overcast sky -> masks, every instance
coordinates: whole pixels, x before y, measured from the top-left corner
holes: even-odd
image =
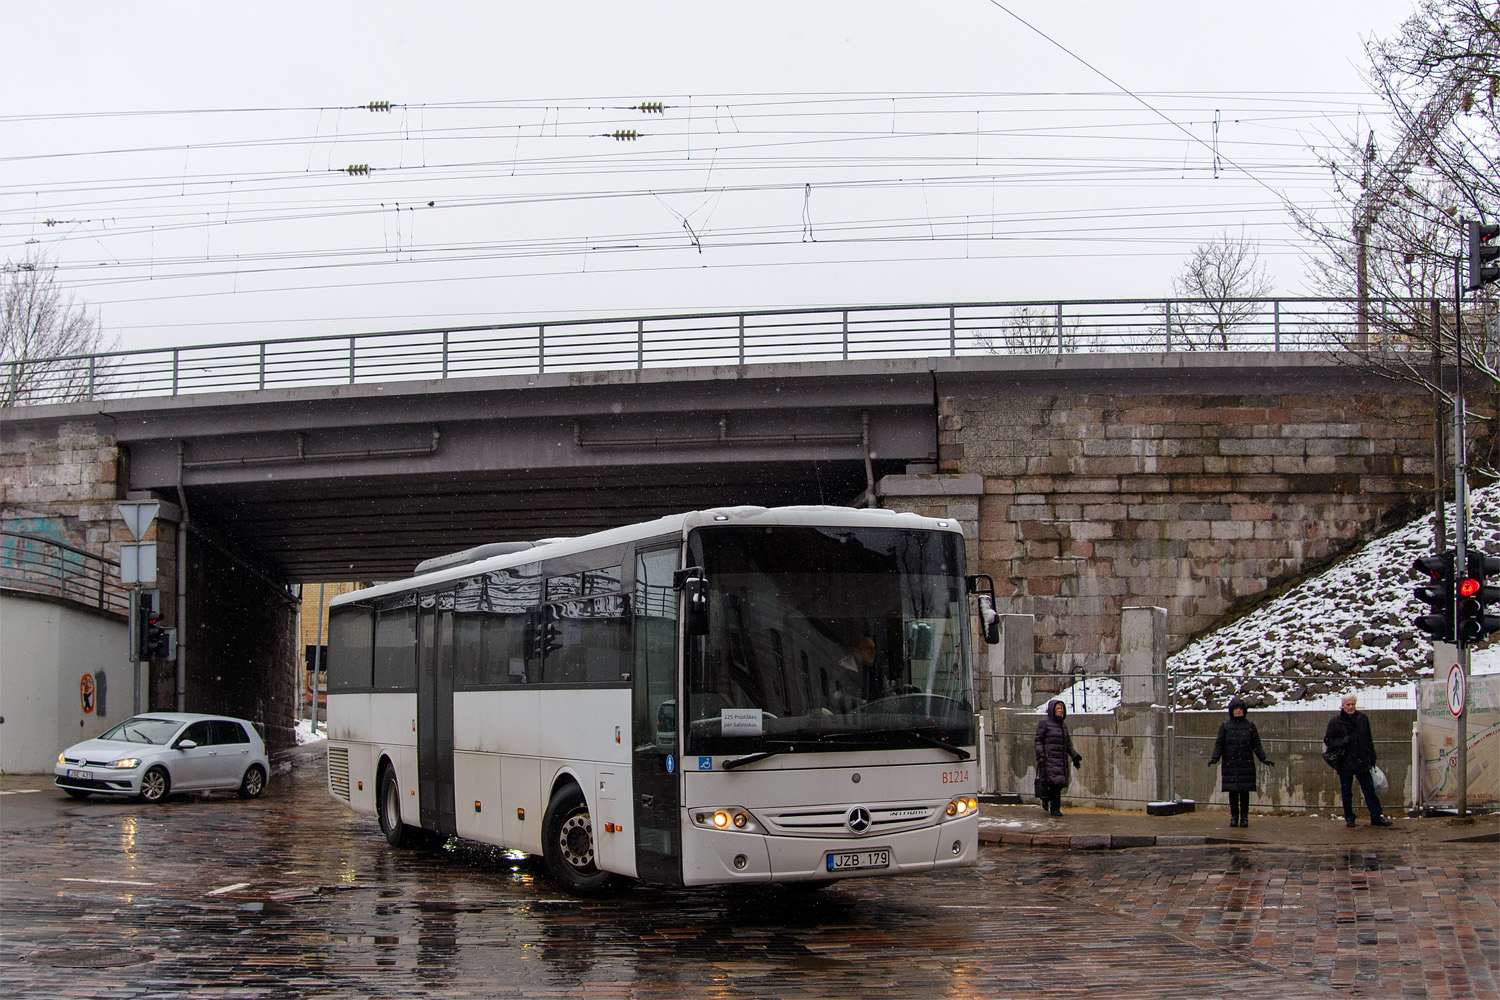
[[[366,3],[7,3],[0,93],[0,260],[44,252],[127,348],[559,317],[818,305],[1163,296],[1191,247],[1224,230],[1258,240],[1280,293],[1304,294],[1303,248],[1287,225],[1282,200],[1327,211],[1329,182],[1313,151],[1384,121],[1361,81],[1364,39],[1394,33],[1410,2],[1114,2],[802,0],[794,3]]]

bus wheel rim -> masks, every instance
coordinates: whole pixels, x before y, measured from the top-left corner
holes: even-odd
[[[590,872],[594,870],[594,853],[591,821],[587,812],[576,812],[568,817],[559,829],[558,842],[561,856],[570,867],[583,872]]]

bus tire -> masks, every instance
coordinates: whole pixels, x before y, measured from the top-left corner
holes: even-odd
[[[573,894],[587,896],[608,894],[618,888],[620,881],[617,876],[599,869],[596,863],[595,838],[586,800],[577,784],[567,783],[554,794],[549,804],[543,827],[543,856],[550,874],[562,887]]]
[[[404,824],[401,819],[401,791],[394,768],[385,767],[378,784],[377,812],[380,828],[391,847],[408,848],[417,846],[419,830]]]

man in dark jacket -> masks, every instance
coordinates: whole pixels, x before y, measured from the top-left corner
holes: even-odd
[[[1034,742],[1037,761],[1037,776],[1046,782],[1047,795],[1042,797],[1042,805],[1054,816],[1061,816],[1060,803],[1063,789],[1069,782],[1069,760],[1075,768],[1081,766],[1081,755],[1074,749],[1065,723],[1066,707],[1063,701],[1054,698],[1047,706],[1047,714],[1037,725]]]
[[[1352,784],[1357,778],[1370,813],[1372,826],[1391,826],[1393,821],[1383,816],[1381,804],[1377,797],[1371,773],[1376,761],[1376,754],[1368,717],[1356,709],[1357,700],[1355,695],[1349,694],[1342,699],[1340,712],[1331,719],[1326,730],[1324,740],[1326,750],[1334,755],[1331,764],[1339,774],[1342,804],[1347,827],[1354,827],[1356,823],[1352,792]]]
[[[1208,765],[1213,766],[1222,760],[1222,789],[1228,794],[1231,813],[1231,827],[1248,827],[1249,794],[1256,790],[1256,774],[1253,756],[1269,767],[1272,763],[1265,755],[1257,728],[1247,717],[1247,702],[1235,696],[1228,704],[1229,720],[1222,723]]]

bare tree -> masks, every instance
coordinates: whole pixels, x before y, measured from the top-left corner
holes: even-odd
[[[106,339],[100,318],[58,286],[55,266],[43,254],[34,253],[4,267],[3,324],[0,328],[0,407],[86,399],[99,389],[104,372],[85,356],[113,349],[114,341]]]
[[[1369,82],[1383,98],[1394,124],[1384,152],[1374,132],[1342,137],[1323,158],[1335,181],[1339,207],[1333,219],[1308,210],[1293,210],[1296,222],[1324,251],[1311,268],[1312,284],[1326,295],[1351,299],[1357,307],[1357,324],[1327,331],[1337,347],[1401,380],[1415,381],[1441,393],[1431,378],[1432,351],[1453,357],[1455,273],[1465,253],[1464,218],[1495,219],[1500,213],[1500,188],[1495,164],[1500,157],[1500,120],[1495,106],[1500,90],[1500,28],[1493,0],[1421,0],[1412,16],[1391,37],[1368,42]],[[1464,306],[1464,362],[1499,387],[1491,329],[1494,306],[1485,296]]]
[[[976,345],[987,353],[998,355],[1073,352],[1079,346],[1076,329],[1060,323],[1053,309],[1034,304],[1013,306],[998,328],[975,336]]]
[[[1260,259],[1257,245],[1242,234],[1235,237],[1226,231],[1197,247],[1172,281],[1174,293],[1182,302],[1173,302],[1172,331],[1173,347],[1181,349],[1229,349],[1231,333],[1252,322],[1261,310],[1260,305],[1252,300],[1270,295],[1274,284]]]

